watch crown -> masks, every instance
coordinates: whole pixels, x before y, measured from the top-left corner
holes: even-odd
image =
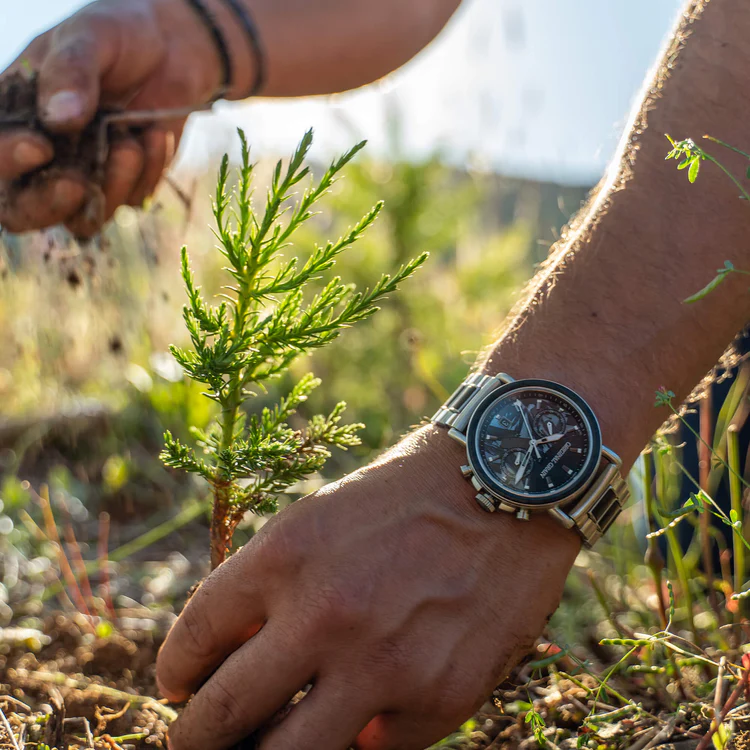
[[[463,465],[460,470],[464,478],[467,478],[471,476],[473,472],[471,467],[468,465]]]
[[[485,494],[480,492],[476,496],[476,500],[481,507],[486,511],[492,513],[496,512],[496,508],[490,497]]]
[[[526,509],[519,509],[516,514],[516,518],[520,520],[527,521],[530,519],[530,515],[528,510]]]

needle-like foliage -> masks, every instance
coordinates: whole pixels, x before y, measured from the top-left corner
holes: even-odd
[[[286,372],[295,358],[332,342],[346,328],[378,311],[378,303],[426,260],[425,253],[390,275],[384,275],[369,289],[359,290],[335,276],[315,294],[306,294],[308,287],[334,265],[338,256],[353,245],[382,211],[380,202],[344,236],[315,249],[302,261],[292,244],[294,232],[314,215],[313,206],[327,193],[341,169],[365,146],[362,142],[333,163],[318,182],[312,184],[294,201],[295,191],[310,172],[304,163],[312,142],[312,131],[307,132],[285,169],[281,161],[276,165],[262,215],[255,212],[251,201],[253,172],[247,141],[241,130],[242,158],[236,189],[230,191],[228,157],[222,161],[214,204],[218,249],[226,259],[226,272],[230,278],[217,305],[208,303],[195,283],[186,248],[182,249],[182,274],[188,297],[183,316],[193,348],[170,347],[173,355],[190,378],[205,385],[205,395],[220,406],[215,424],[206,431],[192,430],[203,455],[166,433],[162,458],[166,465],[203,476],[212,487],[214,504],[211,531],[211,554],[213,568],[222,562],[230,551],[232,534],[245,512],[269,513],[276,510],[278,494],[323,467],[333,446],[344,449],[358,444],[359,424],[341,425],[345,404],[339,403],[329,416],[315,416],[301,429],[293,429],[287,422],[320,381],[311,375],[305,376],[275,407],[248,415],[246,401],[269,380]]]

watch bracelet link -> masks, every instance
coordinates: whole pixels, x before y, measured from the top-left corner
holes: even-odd
[[[627,483],[620,473],[620,463],[618,458],[605,449],[603,453],[603,460],[598,473],[582,497],[572,502],[569,506],[554,513],[566,526],[577,528],[587,547],[592,547],[607,531],[619,515],[630,494]],[[570,519],[571,523],[566,521],[565,516]]]
[[[620,473],[621,462],[617,456],[607,449],[603,449],[599,472],[581,498],[571,502],[570,507],[553,509],[551,513],[567,528],[576,528],[587,547],[591,547],[604,535],[620,513],[630,495],[627,483]],[[471,373],[458,387],[431,419],[432,423],[461,433],[465,432],[474,410],[487,394],[504,384],[513,382],[513,378],[504,373],[493,376],[480,373]]]
[[[435,414],[431,420],[434,424],[463,432],[468,424],[474,407],[483,399],[485,395],[501,385],[512,382],[512,378],[504,373],[494,376],[478,373],[472,373],[463,381],[445,403]]]

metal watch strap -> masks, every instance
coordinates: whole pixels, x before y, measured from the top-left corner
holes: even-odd
[[[461,384],[432,418],[432,423],[451,429],[455,429],[459,432],[464,432],[477,405],[489,393],[502,385],[512,382],[512,378],[504,373],[494,376],[478,373],[471,373]]]
[[[586,546],[591,547],[604,535],[619,514],[629,497],[629,489],[620,472],[621,461],[617,455],[605,448],[602,452],[602,460],[598,472],[582,497],[572,502],[567,506],[554,508],[548,511],[567,528],[576,528],[581,535]],[[465,436],[466,429],[473,413],[485,396],[502,385],[513,382],[513,378],[503,372],[495,376],[472,372],[459,386],[432,418],[433,423]],[[499,500],[495,509],[503,504]],[[480,507],[488,509],[483,502]]]
[[[628,486],[620,471],[621,461],[616,455],[607,449],[603,449],[602,460],[599,471],[583,496],[564,508],[555,508],[549,512],[568,528],[576,527],[581,535],[587,547],[592,547],[604,535],[620,513],[630,495]]]

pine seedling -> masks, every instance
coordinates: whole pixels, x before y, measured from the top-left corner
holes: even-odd
[[[350,248],[374,222],[383,207],[380,202],[340,239],[314,248],[303,261],[292,244],[295,232],[314,215],[313,207],[328,192],[340,171],[365,146],[362,142],[332,163],[319,182],[310,184],[300,197],[295,195],[299,185],[310,173],[304,162],[312,143],[312,131],[306,133],[285,169],[280,160],[274,171],[262,214],[255,211],[251,200],[253,172],[246,136],[240,130],[242,158],[236,187],[230,191],[228,157],[222,160],[213,208],[219,252],[225,257],[228,281],[217,305],[208,303],[195,283],[186,248],[182,249],[182,274],[188,299],[183,316],[193,348],[170,347],[187,376],[205,386],[205,395],[217,404],[217,419],[207,431],[192,429],[199,452],[166,432],[162,459],[166,465],[202,476],[212,489],[213,506],[210,535],[212,569],[222,563],[230,553],[233,533],[247,511],[263,514],[276,512],[278,495],[323,467],[333,447],[345,449],[359,444],[360,424],[341,424],[345,403],[338,404],[328,416],[316,415],[300,429],[291,428],[288,421],[321,380],[307,374],[274,406],[253,414],[249,408],[253,397],[273,379],[287,372],[295,358],[331,343],[346,328],[375,314],[379,302],[426,261],[425,253],[390,275],[383,275],[373,287],[361,291],[334,276],[315,293],[310,288],[333,267],[339,255]]]

